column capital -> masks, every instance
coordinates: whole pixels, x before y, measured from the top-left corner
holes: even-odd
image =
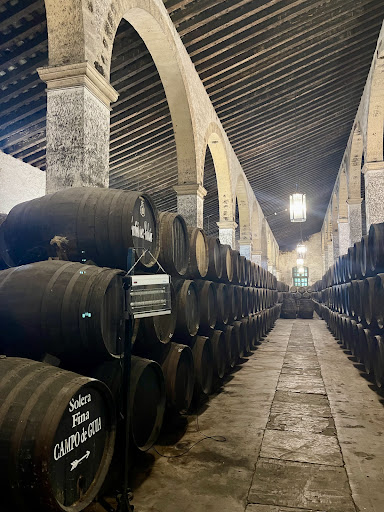
[[[207,195],[207,191],[201,184],[193,183],[191,184],[183,184],[175,185],[173,188],[178,196],[187,195],[196,195],[202,199]]]
[[[248,239],[239,239],[239,244],[242,245],[251,245],[251,241],[248,237]]]
[[[348,223],[348,218],[339,218],[337,222],[339,223],[337,224],[341,224]]]
[[[347,200],[347,204],[350,205],[360,205],[362,202],[362,198],[348,198]]]
[[[238,224],[234,221],[221,221],[217,222],[219,229],[231,229],[235,230],[237,228]]]
[[[117,101],[119,94],[110,84],[94,67],[87,62],[80,63],[58,66],[53,66],[41,67],[37,69],[39,76],[47,85],[47,89],[51,90],[56,89],[64,89],[74,87],[84,86],[92,93],[106,106],[110,109],[110,103]]]
[[[380,161],[376,162],[369,162],[365,163],[362,169],[362,173],[364,174],[367,172],[376,171],[380,172],[384,172],[384,163],[383,161]]]

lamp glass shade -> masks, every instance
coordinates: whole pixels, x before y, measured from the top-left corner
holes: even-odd
[[[295,193],[290,196],[290,222],[306,222],[306,194]]]
[[[304,259],[302,258],[297,258],[297,265],[298,267],[302,267],[304,264]]]
[[[305,254],[307,250],[307,247],[303,244],[298,244],[297,247],[297,253],[299,258],[304,258]]]
[[[301,275],[303,275],[305,270],[304,267],[299,267],[298,269],[298,273]]]

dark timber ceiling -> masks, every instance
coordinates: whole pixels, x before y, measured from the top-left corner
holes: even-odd
[[[245,0],[165,0],[166,7],[193,61],[280,246],[287,249],[298,242],[300,226],[290,223],[286,212],[274,214],[287,208],[289,195],[297,187],[307,194],[308,220],[302,225],[304,237],[319,231],[368,73],[384,13],[384,0],[273,0],[269,1]],[[111,80],[120,95],[111,115],[111,187],[141,188],[153,193],[158,206],[163,209],[175,209],[176,203],[171,187],[177,182],[176,154],[171,120],[164,92],[154,64],[142,40],[127,22],[121,21],[113,51]],[[46,106],[45,85],[38,78],[36,68],[48,63],[44,0],[12,0],[0,2],[0,106],[1,112],[0,149],[45,171],[45,124]],[[218,214],[216,185],[212,159],[208,152],[206,159],[205,185],[208,191],[204,212],[204,226],[214,233]]]

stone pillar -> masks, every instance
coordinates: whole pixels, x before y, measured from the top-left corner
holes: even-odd
[[[365,200],[366,218],[367,234],[369,231],[370,225],[384,222],[384,162],[374,162],[365,164],[363,168],[365,187]]]
[[[110,122],[110,103],[117,100],[118,94],[97,70],[88,63],[84,63],[39,68],[38,72],[41,79],[47,83],[47,115],[46,122],[47,138],[46,153],[47,175],[47,194],[67,187],[82,186],[109,187],[109,150]]]
[[[350,227],[348,221],[348,219],[339,219],[338,222],[339,244],[339,254],[342,255],[347,253],[348,251],[350,239]]]
[[[204,197],[206,196],[207,192],[205,188],[199,184],[184,184],[182,185],[177,185],[173,187],[177,194],[177,212],[182,215],[189,226],[203,228]]]
[[[248,240],[239,240],[239,251],[241,256],[245,256],[248,260],[251,260],[251,249],[252,245],[250,241]]]
[[[348,207],[348,213],[349,235],[349,247],[353,246],[355,242],[360,241],[362,236],[362,225],[361,204],[362,200],[360,197],[356,199],[347,199]]]
[[[233,221],[221,221],[217,223],[219,230],[219,238],[221,243],[225,245],[230,245],[233,249],[236,243],[235,236],[237,225],[237,223]]]
[[[261,266],[261,262],[262,258],[261,251],[257,252],[253,252],[251,258],[252,262],[253,262],[258,265]]]

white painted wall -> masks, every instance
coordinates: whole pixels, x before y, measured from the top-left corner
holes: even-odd
[[[25,163],[22,161],[0,151],[0,214],[7,214],[16,204],[45,195],[46,185],[46,173],[37,168]]]

